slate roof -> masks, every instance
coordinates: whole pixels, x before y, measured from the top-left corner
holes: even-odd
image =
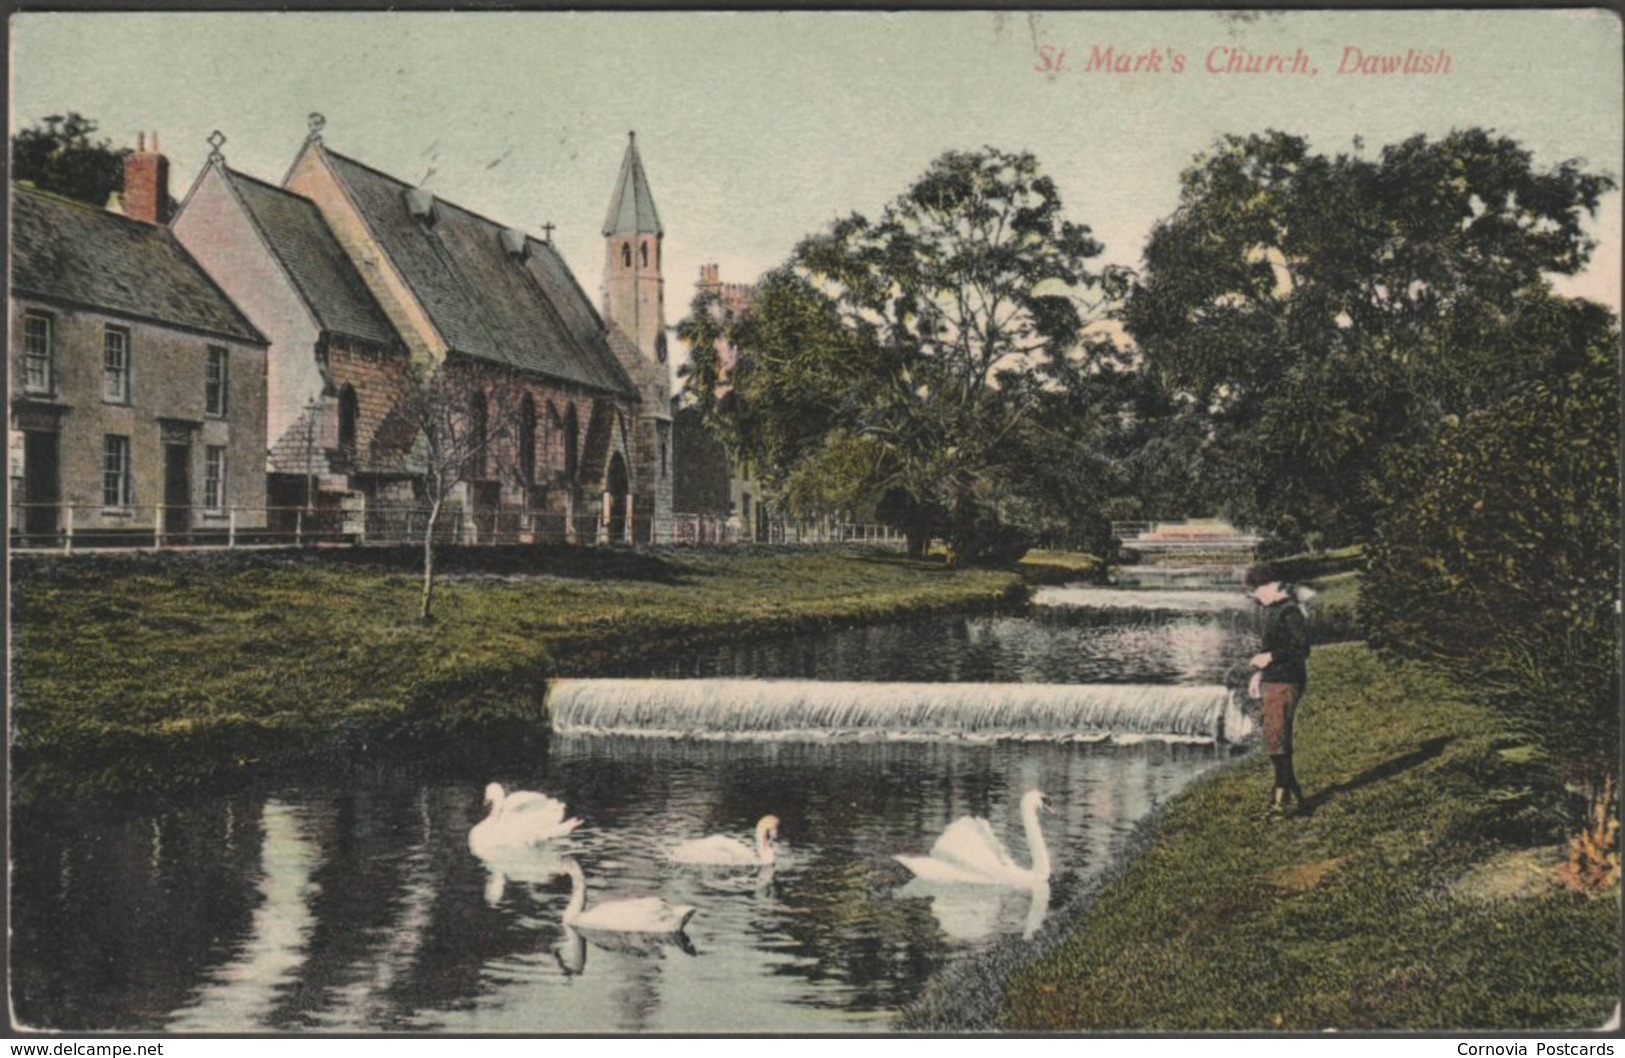
[[[226,294],[213,282],[169,230],[40,191],[13,186],[11,289],[18,294],[29,294],[263,345],[267,342]]]
[[[604,224],[603,236],[652,232],[658,235],[664,234],[635,142],[635,134],[629,134],[629,142]]]
[[[412,186],[323,147],[324,155],[379,242],[439,331],[458,353],[632,399],[638,392],[605,340],[603,324],[563,261],[549,245],[526,236],[524,261],[516,260],[503,245],[503,226],[438,197],[433,225],[412,217],[406,199]]]
[[[314,201],[229,169],[223,169],[227,179],[324,330],[384,345],[399,345],[398,336],[323,219]]]

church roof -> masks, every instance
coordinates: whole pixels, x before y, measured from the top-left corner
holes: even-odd
[[[222,290],[209,277],[167,228],[149,224],[92,206],[23,187],[14,187],[11,282],[14,291],[262,345],[267,341]]]
[[[430,201],[423,191],[324,147],[320,148],[379,243],[441,335],[457,353],[621,396],[636,396],[636,390],[604,339],[603,324],[554,247],[525,235],[522,256],[511,253],[512,230],[442,198]],[[409,192],[419,192],[411,203]]]
[[[385,345],[398,344],[399,338],[323,219],[316,204],[302,196],[229,169],[223,170],[252,218],[324,330]]]
[[[663,236],[663,231],[644,169],[636,146],[635,133],[630,133],[628,145],[606,217],[602,234],[606,236],[622,234],[647,233]]]

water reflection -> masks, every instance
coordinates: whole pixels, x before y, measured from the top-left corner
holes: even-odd
[[[14,995],[24,1023],[52,1028],[192,1031],[735,1032],[881,1030],[933,972],[963,949],[1037,929],[1050,903],[1047,893],[922,891],[890,857],[901,849],[925,847],[960,814],[987,816],[1001,834],[1019,830],[1019,794],[1038,785],[1050,792],[1060,815],[1047,821],[1059,878],[1098,869],[1140,815],[1213,762],[1213,751],[1191,746],[732,745],[561,737],[534,774],[507,777],[564,799],[587,823],[568,840],[593,882],[591,902],[645,894],[696,907],[685,944],[571,932],[561,922],[571,889],[549,854],[492,864],[469,853],[465,835],[480,816],[484,775],[456,783],[397,774],[282,790],[261,799],[231,798],[52,825],[19,825],[16,845]],[[786,851],[773,869],[704,870],[668,863],[664,851],[686,834],[734,831],[770,808],[781,817]]]
[[[940,928],[949,939],[960,942],[981,941],[1000,934],[1019,934],[1028,940],[1035,935],[1047,916],[1051,899],[1050,887],[1047,883],[1027,888],[1010,888],[991,886],[938,884],[914,877],[896,891],[900,898],[917,898],[929,901],[931,912]]]
[[[1049,793],[1059,814],[1046,820],[1057,900],[1118,855],[1137,821],[1221,757],[1212,747],[1159,743],[743,743],[563,735],[520,774],[444,776],[390,770],[178,803],[19,809],[12,828],[12,1000],[22,1024],[65,1031],[585,1033],[598,1032],[843,1032],[884,1030],[936,971],[968,949],[1039,930],[1052,900],[1043,890],[926,891],[891,857],[926,847],[957,817],[983,816],[1000,835],[1020,833],[1019,796],[1034,787]],[[1117,651],[1141,654],[1117,669],[1116,682],[1193,679],[1245,651],[1228,616],[1102,618],[1061,612],[1036,621],[997,617],[932,623],[910,632],[876,630],[729,654],[730,674],[768,675],[750,666],[776,655],[804,678],[856,665],[841,678],[1091,681]],[[481,791],[492,780],[557,796],[585,821],[566,846],[586,866],[594,900],[646,894],[697,908],[683,945],[591,937],[562,923],[571,887],[545,854],[481,860],[468,850],[468,831],[482,816]],[[780,817],[781,859],[772,869],[713,871],[668,863],[666,850],[693,834],[744,833],[767,812]]]
[[[642,669],[616,675],[670,678],[745,677],[845,681],[1082,683],[1221,683],[1228,666],[1247,649],[1255,618],[1240,592],[1212,596],[1191,592],[1171,592],[1168,604],[1117,611],[1098,608],[1102,594],[1129,601],[1142,593],[1076,588],[1053,589],[1058,605],[1037,608],[1031,616],[994,615],[927,618],[902,625],[863,627],[744,643],[651,662]]]
[[[511,847],[492,850],[478,856],[487,873],[484,895],[488,905],[495,907],[502,903],[510,883],[534,896],[537,886],[544,886],[567,874],[562,845],[569,845],[567,841],[532,847]]]
[[[168,1028],[180,1032],[212,1029],[224,1025],[274,1025],[278,995],[297,982],[314,918],[309,903],[314,887],[312,877],[317,854],[300,829],[300,811],[276,800],[269,800],[263,805],[260,900],[252,915],[250,930],[231,960],[211,973],[194,1000],[174,1017]]]

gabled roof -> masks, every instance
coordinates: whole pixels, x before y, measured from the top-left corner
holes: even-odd
[[[398,336],[338,243],[315,204],[304,197],[221,166],[224,174],[323,330],[384,345],[399,344]]]
[[[551,246],[526,236],[522,260],[510,252],[503,239],[505,227],[450,202],[436,198],[431,222],[414,218],[407,198],[412,186],[321,146],[321,151],[378,242],[443,337],[457,353],[621,396],[635,397],[637,392],[603,337],[603,324]]]
[[[86,204],[27,188],[13,187],[12,290],[220,336],[266,345],[265,339],[221,289],[209,277],[167,228],[145,223]]]
[[[606,236],[625,234],[650,233],[663,237],[663,231],[636,145],[635,133],[630,133],[628,145],[606,217],[602,234]]]

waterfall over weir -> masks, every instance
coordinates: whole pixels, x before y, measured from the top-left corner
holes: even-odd
[[[994,683],[904,683],[712,678],[680,680],[638,679],[556,679],[550,686],[548,701],[553,729],[560,734],[607,734],[727,740],[794,741],[877,740],[918,741],[1146,741],[1235,742],[1251,733],[1253,725],[1224,686]]]
[[[1253,603],[1238,590],[1141,589],[1135,590],[1091,586],[1067,585],[1042,587],[1035,593],[1034,603],[1039,606],[1062,608],[1085,608],[1109,611],[1123,610],[1210,613],[1251,611]]]

